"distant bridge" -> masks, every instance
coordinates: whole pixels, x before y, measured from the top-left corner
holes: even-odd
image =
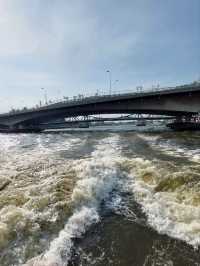
[[[39,129],[41,124],[50,123],[54,123],[58,120],[61,121],[61,119],[72,117],[85,116],[101,114],[140,114],[157,115],[165,117],[167,116],[178,117],[182,117],[184,116],[189,117],[196,115],[200,112],[200,83],[178,86],[174,88],[161,89],[158,91],[149,91],[119,94],[97,96],[87,97],[69,101],[65,101],[45,106],[35,109],[29,109],[17,112],[13,112],[2,114],[0,116],[0,129],[3,130],[30,129]]]
[[[91,116],[75,117],[71,117],[65,121],[60,122],[42,123],[41,122],[40,127],[42,130],[49,129],[58,129],[62,128],[81,127],[88,127],[92,124],[97,126],[98,125],[106,125],[106,123],[113,122],[121,122],[140,121],[142,122],[137,124],[140,125],[145,124],[145,121],[167,120],[173,120],[174,118],[175,117],[165,116],[154,116],[150,115],[146,116],[140,115],[139,116],[133,115],[121,115],[123,116],[111,117],[95,117]]]

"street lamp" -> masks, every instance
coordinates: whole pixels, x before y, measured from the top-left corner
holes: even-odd
[[[43,90],[44,90],[44,102],[47,106],[48,101],[47,100],[47,93],[45,89],[43,88],[40,89]]]
[[[118,83],[119,81],[120,80],[115,80],[115,84]],[[117,85],[115,85],[115,86],[116,86]]]
[[[109,73],[109,81],[110,85],[109,89],[109,93],[111,96],[112,86],[111,75],[111,71],[109,70],[105,71],[108,73]]]

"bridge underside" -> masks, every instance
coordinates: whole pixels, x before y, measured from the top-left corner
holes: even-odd
[[[102,110],[104,111],[92,110],[80,111],[72,112],[60,111],[55,114],[49,114],[51,115],[46,114],[35,118],[22,120],[8,127],[12,128],[10,129],[21,128],[44,128],[44,124],[52,124],[56,122],[57,121],[63,121],[68,118],[72,118],[73,122],[77,123],[77,121],[75,122],[76,118],[80,117],[85,117],[87,121],[89,116],[96,115],[104,115],[102,116],[109,115],[124,115],[124,118],[125,119],[114,119],[111,121],[119,121],[126,120],[125,117],[128,115],[134,115],[143,116],[150,115],[155,118],[149,120],[158,120],[155,116],[159,116],[159,120],[163,119],[167,117],[173,118],[178,117],[190,117],[195,114],[184,112],[175,111],[147,110],[134,110],[128,111],[124,109],[125,110]],[[139,116],[134,118],[126,119],[129,120],[140,120]],[[104,118],[106,119],[102,119],[102,121],[110,121],[112,120],[110,119]],[[95,122],[95,118],[93,121],[88,121],[91,122]]]
[[[118,116],[113,116],[109,117],[101,116],[96,117],[91,115],[90,113],[86,113],[83,115],[78,113],[76,114],[73,113],[73,116],[65,115],[65,114],[57,116],[52,117],[48,117],[37,119],[32,119],[17,123],[11,126],[4,125],[0,125],[0,132],[5,132],[9,133],[10,132],[16,133],[23,132],[21,133],[28,132],[40,132],[46,129],[55,129],[79,127],[83,128],[84,127],[88,127],[94,123],[98,123],[98,122],[102,123],[113,122],[120,122],[127,121],[125,122],[136,121],[141,121],[139,120],[145,121],[152,120],[150,121],[162,120],[171,121],[177,118],[186,117],[190,117],[192,116],[187,114],[181,113],[176,114],[176,116],[153,115],[149,115],[148,113],[135,112],[134,114],[125,114]],[[93,115],[99,115],[99,113],[94,112]]]
[[[132,114],[125,115],[125,114],[118,116],[94,116],[85,114],[83,117],[83,115],[79,116],[78,115],[68,116],[65,115],[53,118],[49,119],[31,120],[27,120],[23,122],[18,123],[11,127],[3,125],[0,125],[0,132],[37,132],[42,131],[46,129],[64,128],[83,127],[88,127],[94,123],[99,123],[122,122],[140,121],[140,120],[144,121],[149,121],[149,120],[153,121],[158,120],[171,120],[175,118],[176,117],[170,116],[164,116],[146,115],[138,113],[136,116],[136,114],[132,115]]]
[[[114,115],[124,115],[124,117],[128,115],[149,115],[163,117],[171,117],[186,116],[191,115],[191,114],[180,112],[165,112],[161,114],[160,113],[162,112],[151,112],[147,110],[145,111],[135,110],[131,112],[128,112],[124,110],[121,111],[108,111],[102,112],[96,111],[78,112],[74,112],[68,113],[70,112],[65,112],[49,116],[47,115],[40,117],[32,119],[29,119],[15,123],[13,126],[26,125],[36,125],[44,123],[49,123],[53,122],[57,120],[62,120],[66,118],[70,118],[83,117],[87,117],[97,115],[104,115],[102,116],[109,115],[107,116]]]

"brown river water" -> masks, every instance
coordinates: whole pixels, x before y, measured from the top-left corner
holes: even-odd
[[[93,265],[148,266],[152,265],[187,266],[200,265],[200,133],[185,132],[147,131],[126,131],[118,129],[114,133],[107,130],[87,132],[82,131],[39,134],[0,134],[0,266],[7,266],[88,266]]]

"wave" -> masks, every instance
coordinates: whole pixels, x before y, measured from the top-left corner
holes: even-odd
[[[162,138],[162,136],[154,136],[142,134],[138,134],[138,136],[148,142],[152,147],[153,148],[168,155],[174,156],[179,158],[184,157],[191,161],[196,162],[200,162],[200,149],[197,147],[192,147],[186,146],[182,144],[176,143],[174,140]]]
[[[31,265],[38,266],[47,266],[60,265],[64,266],[67,265],[71,257],[71,250],[73,246],[73,240],[76,238],[80,238],[92,224],[97,223],[100,219],[100,206],[102,201],[107,199],[110,193],[116,185],[118,179],[118,175],[116,166],[116,160],[119,156],[119,151],[117,146],[118,138],[114,135],[104,139],[96,146],[96,150],[92,153],[90,158],[86,159],[78,160],[73,167],[74,167],[78,178],[71,197],[74,208],[73,214],[68,220],[64,228],[55,239],[51,242],[48,250],[43,254],[38,257],[32,259],[23,265],[30,266]]]
[[[127,149],[131,149],[124,140],[124,135],[120,140],[120,134],[108,133],[108,137],[97,139],[93,142],[94,146],[90,153],[80,159],[76,159],[75,155],[80,152],[80,145],[87,145],[85,137],[66,135],[46,135],[44,139],[42,135],[37,135],[32,146],[32,150],[25,148],[30,143],[26,135],[20,142],[23,146],[21,151],[15,151],[14,144],[16,139],[11,140],[10,150],[7,157],[3,158],[0,173],[8,173],[9,168],[11,184],[7,187],[15,191],[13,200],[8,193],[4,193],[8,204],[18,203],[17,207],[6,206],[1,209],[0,222],[0,230],[4,239],[0,243],[5,244],[10,238],[9,232],[16,230],[21,234],[31,231],[30,236],[46,232],[51,235],[40,241],[47,241],[42,247],[33,242],[38,248],[24,265],[29,266],[67,266],[72,257],[75,239],[83,237],[92,225],[101,221],[102,213],[102,202],[109,209],[117,214],[125,216],[130,220],[138,223],[142,222],[126,200],[123,195],[129,193],[141,207],[147,218],[147,223],[158,232],[182,240],[195,247],[200,246],[200,217],[199,170],[198,165],[192,164],[180,167],[171,162],[162,161],[158,159],[148,160],[135,154],[127,153]],[[160,136],[148,136],[140,134],[140,136],[150,143],[160,143]],[[63,150],[69,151],[74,150],[72,158],[63,158],[56,153]],[[25,256],[21,256],[20,246],[16,252],[20,252],[17,266],[25,261]],[[44,232],[44,228],[40,226],[45,220],[48,230]],[[49,232],[52,224],[56,230]],[[37,256],[39,250],[44,251],[41,255]],[[63,220],[58,226],[58,219]],[[123,145],[125,145],[125,152],[123,155]],[[58,208],[62,208],[59,213]],[[2,202],[2,193],[0,202]]]
[[[132,159],[125,159],[122,163],[124,168],[126,168],[129,175],[130,188],[134,194],[136,200],[142,207],[142,209],[146,215],[149,225],[161,234],[166,234],[170,237],[180,239],[197,248],[200,244],[200,208],[199,180],[199,175],[185,169],[179,172],[172,173],[168,173],[158,164],[157,166],[154,162],[141,158],[136,158]]]

